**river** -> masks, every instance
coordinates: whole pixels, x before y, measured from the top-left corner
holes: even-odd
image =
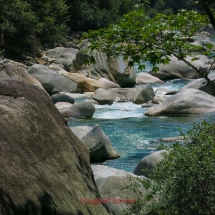
[[[132,172],[138,163],[143,157],[148,155],[156,150],[156,147],[152,140],[167,137],[174,137],[180,134],[179,128],[186,132],[186,130],[190,128],[192,124],[200,122],[203,120],[210,122],[215,122],[215,114],[202,115],[196,116],[176,116],[146,117],[144,114],[148,108],[141,108],[141,105],[137,105],[130,102],[126,102],[124,103],[113,103],[113,105],[95,105],[96,110],[92,119],[77,119],[69,122],[69,126],[78,126],[82,125],[94,126],[98,123],[111,141],[114,148],[121,156],[119,159],[106,161],[101,164],[131,172]],[[189,82],[189,80],[176,79],[176,80],[167,81],[162,84],[152,84],[153,89],[155,90],[162,87],[172,90],[178,90]],[[149,64],[146,68],[146,72],[151,69]],[[136,72],[138,73],[137,67],[135,67]]]

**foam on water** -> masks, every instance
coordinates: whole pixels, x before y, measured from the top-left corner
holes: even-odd
[[[143,117],[143,115],[146,109],[145,108],[141,108],[141,105],[137,105],[133,103],[129,102],[119,103],[115,102],[111,105],[95,105],[96,109],[93,118],[100,119],[119,119],[135,117]]]

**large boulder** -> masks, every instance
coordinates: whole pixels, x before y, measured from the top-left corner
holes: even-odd
[[[178,60],[176,57],[172,56],[170,58],[171,61],[167,65],[161,64],[158,65],[159,69],[159,71],[155,73],[156,72],[150,72],[150,74],[154,76],[163,80],[164,79],[172,79],[181,78],[194,79],[201,78],[201,75],[198,73],[191,67],[187,64],[181,60]],[[191,62],[192,61],[192,57],[189,56],[185,59],[190,62],[195,66],[200,69],[201,69],[202,72],[206,72],[207,70],[207,66],[200,60],[198,60]]]
[[[29,73],[29,74],[36,78],[42,85],[45,84],[50,84],[54,86],[58,91],[67,92],[77,92],[77,85],[76,83],[72,81],[67,79],[67,78],[60,75],[55,71],[51,69],[44,65],[36,64],[35,64],[30,68]]]
[[[32,85],[36,85],[42,89],[44,89],[38,80],[33,77],[26,71],[27,67],[24,65],[20,63],[11,60],[1,59],[0,57],[0,79],[5,78],[11,78],[17,80],[23,81]]]
[[[56,94],[51,96],[51,99],[54,104],[55,104],[59,102],[65,102],[69,103],[74,104],[75,101],[73,97],[72,98],[69,94],[65,94],[63,93],[61,94]]]
[[[209,94],[214,96],[215,95],[214,86],[215,88],[214,83],[212,83],[209,85],[208,85],[206,80],[203,78],[199,79],[194,80],[188,84],[184,86],[181,90],[185,89],[189,89],[191,88],[200,90],[205,92]],[[209,75],[210,80],[215,80],[215,74],[211,74],[213,75]]]
[[[81,130],[83,131],[78,131],[78,129],[72,128],[71,128],[74,133],[76,134],[77,131],[77,136],[81,137],[80,139],[83,144],[87,147],[90,153],[90,159],[91,163],[96,162],[98,162],[110,159],[116,159],[120,157],[118,153],[114,150],[111,143],[109,139],[102,130],[100,126],[98,125],[97,125],[93,128],[92,126],[90,132],[88,128],[85,128]],[[84,131],[86,131],[85,135],[83,135],[84,133]]]
[[[75,135],[80,139],[83,137],[93,129],[93,127],[87,126],[76,126],[74,127],[70,127],[70,128]]]
[[[120,87],[133,87],[136,83],[136,77],[135,72],[133,67],[129,67],[128,65],[128,61],[124,61],[123,58],[123,56],[119,56],[116,58],[112,58],[108,59],[108,63],[110,70],[110,71],[114,78],[116,82],[116,83],[120,85]]]
[[[186,115],[201,114],[215,112],[215,98],[212,96],[202,91],[195,89],[185,89],[183,90],[182,90],[178,93],[172,96],[167,98],[162,104],[149,108],[145,115],[149,116],[170,115]]]
[[[158,83],[163,83],[163,81],[158,78],[153,76],[149,74],[144,72],[141,72],[137,74],[136,79],[136,84],[143,84]]]
[[[151,154],[143,158],[138,164],[135,168],[133,172],[136,175],[142,175],[146,177],[149,177],[150,175],[150,170],[152,170],[163,158],[162,152],[163,154],[164,152],[165,154],[166,150],[160,150],[162,151],[158,151]]]
[[[95,111],[95,109],[94,105],[90,102],[85,101],[83,102],[77,103],[67,108],[66,108],[59,110],[63,117],[64,116],[66,118],[72,117],[77,118],[92,118],[93,115]]]
[[[108,94],[105,94],[105,96],[108,100],[112,101],[121,102],[127,102],[129,101],[137,104],[141,104],[153,99],[155,95],[153,90],[151,86],[149,85],[145,85],[147,86],[140,86],[133,88],[121,88],[123,89],[116,88],[112,88],[108,90],[107,91]],[[97,93],[96,91],[94,96],[98,102],[103,100],[104,99],[101,93]]]
[[[97,89],[94,93],[93,98],[95,100],[101,105],[109,104],[110,106],[113,102],[113,98],[110,98],[109,95],[109,91],[105,90],[101,88]]]
[[[148,180],[148,179],[142,176],[137,176],[131,173],[121,170],[101,165],[92,165],[92,168],[96,184],[102,197],[108,204],[108,206],[115,215],[121,215],[123,210],[127,208],[126,203],[130,205],[136,203],[138,196],[139,198],[139,194],[138,192],[142,192],[140,193],[142,199],[145,193],[146,192],[144,187],[143,186],[137,189],[137,193],[132,190],[133,189],[129,189],[129,186],[133,183],[138,181],[134,180],[137,179]],[[138,213],[144,208],[140,207],[138,209],[137,207],[133,214],[141,214],[143,213]],[[144,205],[144,202],[141,204]]]
[[[74,71],[73,61],[76,57],[76,55],[78,51],[78,49],[71,48],[57,47],[56,48],[47,50],[46,52],[46,56],[53,59],[52,61],[53,63],[61,65],[65,70],[70,72],[73,71]]]
[[[0,157],[1,162],[0,175],[0,214],[9,215],[29,215],[56,214],[67,215],[82,214],[86,215],[95,214],[101,214],[105,215],[110,214],[105,204],[94,205],[90,204],[81,204],[79,200],[84,197],[91,199],[100,198],[99,194],[94,181],[89,161],[88,151],[86,148],[65,124],[63,119],[46,93],[37,87],[23,82],[12,79],[0,79]]]
[[[128,67],[128,62],[123,60],[123,56],[119,56],[118,58],[112,58],[108,59],[106,55],[104,53],[100,52],[96,52],[93,54],[95,59],[95,63],[92,65],[86,66],[85,63],[86,59],[90,59],[90,55],[83,53],[82,49],[78,54],[77,52],[76,58],[73,63],[76,70],[77,71],[83,70],[87,71],[88,75],[86,76],[98,79],[101,78],[105,78],[113,82],[115,82],[122,87],[133,87],[135,84],[135,72],[133,68],[134,67]]]
[[[79,82],[78,85],[78,89],[83,93],[90,92],[94,92],[95,90],[95,89],[87,80],[83,80]]]
[[[97,89],[102,87],[98,80],[86,77],[84,74],[79,73],[75,73],[61,72],[61,75],[65,76],[67,78],[72,81],[76,82],[78,84],[78,88],[83,92],[81,93],[86,92],[94,92],[96,88]]]
[[[98,81],[103,89],[108,90],[110,88],[119,88],[121,87],[117,84],[105,78],[100,78]]]

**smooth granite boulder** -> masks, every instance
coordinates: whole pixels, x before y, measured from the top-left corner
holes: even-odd
[[[62,109],[67,108],[72,106],[72,104],[67,102],[58,102],[56,104],[55,102],[55,106],[59,109]]]
[[[209,86],[204,78],[202,78],[200,79],[195,80],[184,86],[181,90],[185,89],[189,89],[191,88],[200,90],[205,92],[209,94],[214,96],[215,94],[215,87],[214,83],[210,85]],[[215,80],[215,74],[213,74],[208,76],[210,79],[211,80]]]
[[[90,198],[88,199],[101,198],[95,184],[89,161],[89,154],[87,149],[65,124],[63,118],[59,113],[47,94],[39,88],[23,82],[11,79],[0,79],[0,159],[1,163],[0,174],[0,214],[5,215],[58,215],[56,214],[67,215],[82,214],[87,215],[98,214],[107,215],[111,213],[105,204],[94,205],[92,204],[82,204],[79,200],[82,198]]]
[[[50,84],[54,86],[58,91],[65,92],[77,92],[77,84],[74,82],[70,80],[69,80],[61,75],[59,75],[56,71],[52,70],[46,66],[45,65],[35,64],[30,68],[29,73],[31,75],[39,81],[42,85],[45,84]]]
[[[42,86],[38,80],[33,77],[26,71],[27,67],[25,65],[11,60],[3,59],[0,58],[0,79],[5,78],[11,78],[16,80],[23,81],[32,85],[36,85],[42,89],[44,90],[43,86]]]
[[[144,86],[140,86],[133,88],[122,88],[120,89],[116,88],[112,88],[107,91],[108,93],[108,98],[111,100],[118,102],[127,102],[129,101],[137,104],[141,104],[153,99],[155,95],[154,92],[154,91],[150,85],[146,85]],[[98,95],[97,98],[98,99],[99,99]]]
[[[70,127],[70,128],[75,135],[80,139],[83,137],[93,129],[93,127],[87,126],[76,126],[74,127]]]
[[[142,175],[146,177],[149,177],[150,173],[150,169],[151,171],[163,158],[162,153],[164,153],[167,151],[165,150],[160,150],[162,151],[158,151],[151,154],[143,158],[138,164],[135,168],[133,172],[136,175]]]
[[[128,61],[124,61],[123,58],[123,56],[119,56],[115,58],[112,58],[108,59],[108,64],[110,71],[114,78],[116,83],[120,85],[119,86],[124,88],[127,87],[134,87],[136,83],[136,75],[133,67],[129,67],[128,65]]]
[[[162,104],[154,106],[148,109],[148,111],[144,115],[151,116],[174,115],[186,115],[201,114],[215,112],[215,97],[212,96],[202,91],[195,89],[186,89],[182,90],[178,93],[172,96],[167,98]]]
[[[67,94],[61,93],[63,94],[56,94],[51,96],[51,99],[54,104],[56,104],[58,102],[65,102],[69,103],[74,104],[75,100],[75,99],[68,94]]]
[[[95,90],[95,89],[87,80],[83,80],[79,82],[78,85],[78,89],[83,93],[90,92],[94,92]]]
[[[97,81],[100,83],[101,87],[102,88],[106,90],[108,90],[110,88],[120,88],[120,86],[116,83],[109,80],[105,78],[101,78]]]
[[[158,83],[163,83],[163,81],[158,78],[153,76],[149,74],[144,72],[141,72],[137,74],[136,79],[136,84],[143,84]]]
[[[53,60],[52,62],[56,64],[62,65],[65,70],[70,72],[73,71],[74,71],[73,61],[76,57],[76,55],[78,51],[78,49],[71,48],[59,47],[55,47],[57,48],[47,50],[46,53],[47,57],[52,58]]]
[[[90,159],[91,163],[96,162],[98,162],[110,159],[116,159],[120,157],[118,153],[113,148],[109,138],[104,133],[99,125],[96,125],[95,127],[91,129],[88,133],[81,138],[80,139],[83,144],[89,149],[90,153]]]
[[[76,71],[85,70],[88,74],[87,76],[95,79],[104,78],[116,83],[121,87],[132,87],[135,85],[136,75],[135,77],[135,72],[133,68],[128,66],[128,61],[124,61],[122,56],[117,57],[108,59],[106,55],[105,54],[101,52],[97,52],[93,53],[95,59],[95,63],[92,65],[86,66],[85,63],[86,59],[90,59],[90,55],[83,53],[82,49],[78,54],[77,52],[76,58],[73,62]]]
[[[95,109],[94,105],[90,102],[84,101],[85,102],[76,103],[73,105],[67,108],[61,109],[59,110],[62,116],[66,118],[72,117],[75,118],[92,118],[93,115],[95,111]]]
[[[131,183],[138,182],[134,179],[137,178],[144,180],[149,180],[143,176],[137,176],[131,173],[121,170],[101,165],[92,165],[92,168],[96,184],[102,197],[108,204],[107,203],[108,206],[115,215],[121,215],[123,210],[126,209],[126,201],[129,205],[131,204],[135,204],[136,201],[138,197],[138,192],[135,193],[133,190],[128,188],[131,184]],[[144,187],[138,188],[138,191],[141,192],[141,198],[142,200],[145,193],[146,192]],[[136,208],[136,211],[133,211],[133,214],[139,214],[143,215],[143,213],[141,213],[142,207],[140,208]],[[143,201],[142,205],[146,204]]]
[[[110,106],[113,102],[113,97],[112,99],[109,95],[109,91],[108,91],[104,89],[100,88],[98,89],[94,92],[94,94],[93,99],[95,100],[101,105],[109,104]]]
[[[194,79],[201,78],[201,75],[194,70],[194,69],[184,62],[180,60],[173,56],[171,56],[170,59],[171,61],[166,65],[160,64],[158,65],[159,69],[159,71],[155,73],[156,72],[150,72],[150,74],[162,80],[167,79],[172,79],[181,78]],[[192,62],[193,65],[202,70],[202,72],[207,72],[207,67],[204,62],[200,61],[202,60],[197,60]],[[192,58],[192,57],[189,56],[185,59],[188,60],[190,63]]]

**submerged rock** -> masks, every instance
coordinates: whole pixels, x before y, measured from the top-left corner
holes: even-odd
[[[215,112],[215,98],[212,96],[202,91],[195,89],[186,89],[182,90],[178,93],[172,96],[167,98],[162,104],[154,106],[148,109],[148,110],[145,114],[145,115],[150,116],[171,115],[186,115],[201,114]]]
[[[95,206],[91,204],[81,204],[79,200],[84,197],[92,199],[100,197],[93,178],[89,160],[88,150],[86,148],[65,124],[63,119],[46,93],[37,87],[23,82],[11,79],[0,79],[0,158],[1,162],[0,175],[0,185],[1,183],[0,196],[1,214],[10,215],[26,215],[31,214],[35,215],[48,214],[56,214],[67,215],[82,214],[86,215],[95,214],[100,214],[107,215],[111,213],[105,204],[99,204]]]

